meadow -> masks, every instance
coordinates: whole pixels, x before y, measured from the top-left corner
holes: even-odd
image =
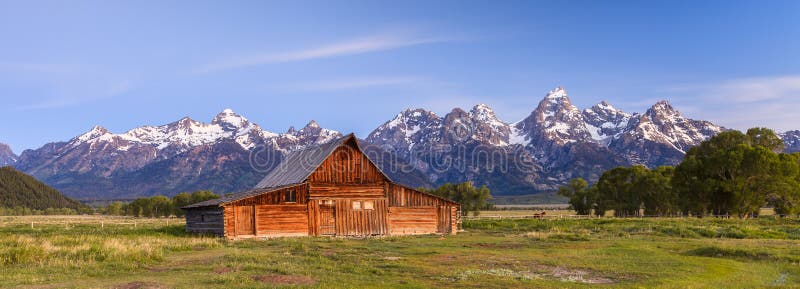
[[[464,221],[462,232],[454,236],[433,235],[355,239],[333,238],[283,238],[264,240],[229,241],[214,237],[186,234],[181,219],[138,219],[119,217],[78,216],[31,216],[27,217],[0,217],[0,288],[303,288],[681,288],[800,288],[800,220],[769,217],[748,220],[704,218],[584,219],[481,219]]]

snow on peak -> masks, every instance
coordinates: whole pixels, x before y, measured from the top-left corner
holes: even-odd
[[[307,128],[320,128],[319,124],[314,120],[311,120],[304,128],[304,129]]]
[[[607,111],[615,111],[613,112],[621,111],[617,109],[613,106],[604,100],[594,106],[592,107],[595,108]]]
[[[107,129],[101,126],[100,126],[95,125],[92,129],[85,133],[77,137],[76,140],[79,142],[84,142],[106,135],[110,133]]]
[[[547,94],[546,99],[552,100],[566,98],[567,96],[567,92],[565,88],[561,86],[558,87],[552,90]]]
[[[680,113],[672,107],[670,103],[666,100],[663,100],[659,101],[655,104],[649,109],[648,108],[647,114],[653,115],[655,114],[659,114],[672,115],[677,117],[681,117]]]
[[[232,109],[226,109],[221,112],[212,120],[212,124],[220,125],[227,129],[231,129],[244,128],[250,125],[249,121],[244,117],[235,113]]]

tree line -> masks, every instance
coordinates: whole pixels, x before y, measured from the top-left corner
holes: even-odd
[[[192,204],[208,200],[220,198],[220,196],[210,191],[196,191],[191,193],[183,192],[176,195],[171,198],[164,196],[158,196],[139,198],[129,203],[113,202],[106,207],[101,209],[100,212],[107,215],[120,215],[138,217],[167,217],[171,216],[184,217],[184,211],[179,208]]]
[[[641,215],[672,216],[735,216],[741,218],[757,217],[761,207],[773,207],[777,215],[792,215],[800,213],[800,153],[783,153],[784,144],[774,131],[764,128],[751,128],[745,133],[733,130],[723,132],[690,149],[681,163],[675,167],[666,166],[650,169],[640,165],[629,167],[620,167],[604,172],[596,183],[591,186],[582,178],[573,179],[559,190],[559,194],[568,198],[571,206],[578,214],[603,216],[608,211],[613,211],[615,216],[637,216]]]
[[[418,190],[436,195],[453,201],[461,204],[461,211],[462,215],[466,215],[470,212],[473,212],[474,216],[478,214],[479,210],[487,208],[487,200],[491,198],[490,190],[486,186],[476,187],[470,182],[464,182],[455,184],[450,183],[446,183],[434,189],[424,188],[419,188]]]

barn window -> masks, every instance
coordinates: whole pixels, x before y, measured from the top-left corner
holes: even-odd
[[[201,214],[201,222],[207,222],[208,220],[208,215],[203,214],[202,216]]]
[[[295,190],[289,190],[286,192],[285,201],[286,202],[296,202],[296,194]]]
[[[363,209],[366,210],[372,210],[374,209],[374,205],[372,201],[364,201],[363,204]]]
[[[360,210],[362,209],[361,202],[359,201],[353,201],[352,206],[354,211],[355,210]]]

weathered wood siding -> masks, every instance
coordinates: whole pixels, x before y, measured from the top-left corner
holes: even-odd
[[[257,236],[305,236],[309,234],[308,227],[309,222],[307,205],[303,204],[288,204],[286,205],[262,205],[256,206],[256,224]]]
[[[336,201],[336,235],[343,236],[359,236],[384,235],[388,233],[388,221],[386,217],[387,208],[385,199],[359,200],[346,199]],[[361,202],[361,204],[366,201],[372,202],[374,209],[353,209],[353,202]]]
[[[229,238],[323,235],[350,236],[395,235],[445,233],[456,233],[458,220],[458,204],[420,191],[392,183],[360,150],[353,138],[337,148],[300,185],[258,192],[250,197],[224,203],[221,208],[214,209],[218,217],[214,221],[198,223],[193,216],[191,228],[222,234]],[[294,192],[295,200],[289,200],[290,192]],[[187,216],[187,231],[190,226]]]
[[[388,197],[391,207],[436,207],[446,205],[454,205],[456,204],[440,198],[406,187],[392,183],[389,183],[389,192]]]
[[[456,203],[451,202],[414,189],[391,183],[388,184],[389,215],[389,221],[392,235],[437,233],[452,234],[456,234],[458,218],[457,213],[458,208]]]
[[[186,210],[186,229],[188,232],[201,233],[212,233],[218,235],[224,235],[223,216],[223,210],[219,207],[202,207],[200,208],[195,208],[190,210]]]
[[[414,208],[406,207],[389,207],[389,221],[392,235],[430,234],[437,232],[437,207],[418,207]]]
[[[385,198],[385,193],[384,184],[380,183],[370,184],[352,185],[328,184],[312,183],[309,186],[309,197],[311,200],[324,199],[358,198]]]
[[[350,141],[335,150],[308,178],[309,183],[354,184],[381,183],[387,180],[380,171],[357,147],[353,141]]]

